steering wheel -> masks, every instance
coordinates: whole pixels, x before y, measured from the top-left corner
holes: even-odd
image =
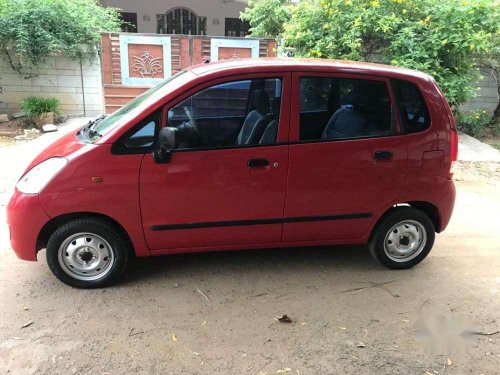
[[[199,129],[197,124],[194,118],[193,114],[191,110],[188,106],[184,106],[183,109],[189,120],[191,124],[196,130],[199,134]]]

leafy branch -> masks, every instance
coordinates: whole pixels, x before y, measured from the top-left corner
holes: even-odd
[[[115,8],[103,8],[97,0],[0,0],[0,50],[13,70],[19,73],[25,68],[33,69],[43,64],[49,56],[56,54],[62,54],[77,61],[84,56],[95,54],[101,31],[116,31],[120,29],[121,20],[120,15]]]

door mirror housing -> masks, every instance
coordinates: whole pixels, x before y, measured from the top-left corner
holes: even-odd
[[[175,148],[176,146],[176,128],[170,127],[165,127],[160,130],[158,144],[160,149],[171,150]]]
[[[171,150],[176,148],[176,135],[177,129],[172,127],[165,127],[160,130],[158,140],[158,148],[154,152],[154,156],[155,162],[160,163],[166,163],[170,162],[171,158]]]

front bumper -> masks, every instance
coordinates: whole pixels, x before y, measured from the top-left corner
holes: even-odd
[[[50,219],[43,209],[40,203],[38,194],[26,194],[20,193],[17,188],[7,207],[7,220],[9,228],[11,245],[17,257],[23,260],[33,261],[37,261],[37,242],[38,236],[42,228]]]

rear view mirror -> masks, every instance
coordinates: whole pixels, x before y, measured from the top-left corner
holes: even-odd
[[[165,127],[160,130],[158,141],[158,149],[154,151],[154,156],[155,162],[160,163],[168,163],[171,158],[171,150],[176,148],[176,129],[172,127]]]

